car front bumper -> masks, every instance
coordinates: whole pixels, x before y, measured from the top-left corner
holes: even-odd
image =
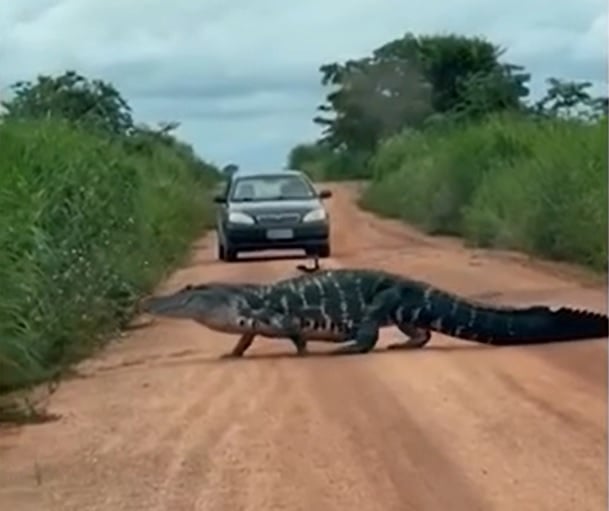
[[[312,222],[310,223],[286,224],[281,226],[257,224],[253,225],[230,224],[226,226],[225,236],[232,249],[242,251],[250,251],[284,249],[314,249],[328,244],[329,236],[329,225],[324,222]],[[292,236],[287,236],[288,232]]]

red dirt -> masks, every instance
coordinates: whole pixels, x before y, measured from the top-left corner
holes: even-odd
[[[607,508],[607,348],[604,340],[558,345],[499,349],[451,339],[436,334],[426,348],[409,352],[388,352],[381,347],[402,335],[387,329],[376,351],[365,356],[296,358],[290,341],[259,339],[241,360],[220,361],[217,356],[231,349],[237,338],[215,333],[193,323],[166,320],[132,332],[77,368],[82,377],[65,382],[51,398],[49,412],[62,414],[58,421],[0,431],[0,509],[17,511],[158,510],[371,510],[599,511]],[[584,285],[582,276],[562,265],[536,262],[517,255],[465,248],[457,240],[429,237],[399,223],[376,218],[354,207],[354,186],[332,185],[334,196],[328,203],[332,214],[334,258],[320,261],[324,267],[367,266],[408,274],[462,294],[504,303],[563,303],[606,311],[606,286],[602,283]],[[261,259],[231,264],[216,262],[213,234],[198,242],[190,265],[175,273],[163,289],[175,288],[187,282],[221,279],[265,281],[295,273],[296,260]]]

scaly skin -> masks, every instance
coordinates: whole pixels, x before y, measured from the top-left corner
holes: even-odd
[[[413,338],[408,342],[391,345],[389,350],[424,346],[430,339],[429,329],[465,340],[500,346],[544,343],[604,337],[608,336],[608,319],[606,315],[562,307],[554,311],[544,306],[521,308],[492,306],[466,299],[436,288],[426,283],[380,271],[360,269],[339,269],[322,271],[283,280],[269,285],[250,285],[242,286],[215,284],[182,290],[171,296],[151,299],[157,302],[147,306],[147,312],[176,317],[190,318],[216,330],[244,334],[230,355],[242,356],[251,344],[256,333],[270,337],[289,337],[300,355],[307,354],[306,341],[313,340],[349,344],[332,352],[338,354],[367,353],[377,344],[380,328],[395,325]]]
[[[350,331],[345,328],[341,330],[330,330],[322,328],[313,322],[307,327],[301,328],[296,320],[282,311],[276,312],[268,302],[272,298],[274,286],[261,284],[212,282],[194,286],[189,284],[173,294],[149,298],[143,301],[140,307],[140,312],[169,317],[193,320],[213,330],[225,333],[242,334],[231,352],[222,357],[241,357],[251,345],[257,334],[272,338],[289,338],[294,344],[299,355],[303,355],[307,353],[306,341],[314,341],[340,343],[350,341]],[[420,347],[427,343],[431,336],[429,331],[416,328],[405,323],[395,325],[410,339],[394,347],[399,348],[411,348]],[[311,307],[307,312],[317,318],[319,314]]]
[[[555,311],[543,306],[522,308],[491,306],[465,299],[421,282],[380,271],[379,270],[330,270],[277,282],[266,295],[266,310],[289,317],[297,317],[303,326],[314,322],[313,327],[319,331],[348,331],[352,344],[336,351],[336,353],[364,353],[373,349],[378,339],[380,328],[395,324],[434,330],[453,337],[494,345],[517,345],[564,341],[608,336],[608,318],[604,315],[564,308]],[[393,345],[394,350],[404,345]]]

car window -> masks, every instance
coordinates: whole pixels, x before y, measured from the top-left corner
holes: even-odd
[[[314,189],[302,178],[298,176],[257,176],[240,178],[235,182],[231,197],[232,201],[249,201],[282,200],[308,199],[316,196]]]

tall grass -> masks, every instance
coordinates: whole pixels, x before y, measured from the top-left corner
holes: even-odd
[[[136,298],[151,287],[169,267],[182,257],[192,239],[211,219],[207,194],[214,180],[212,172],[203,172],[190,160],[167,144],[144,143],[139,149],[126,144],[124,139],[111,140],[88,133],[59,120],[24,122],[8,122],[0,125],[0,354],[0,389],[9,389],[44,379],[58,367],[87,353],[104,338],[124,323]]]
[[[411,133],[395,136],[384,143],[372,161],[373,180],[361,200],[363,206],[378,213],[414,222],[429,232],[461,235],[476,245],[518,249],[553,258],[581,263],[599,270],[607,270],[608,187],[607,176],[607,119],[592,126],[569,120],[542,120],[510,115],[501,115],[458,129],[445,128],[416,134]]]

